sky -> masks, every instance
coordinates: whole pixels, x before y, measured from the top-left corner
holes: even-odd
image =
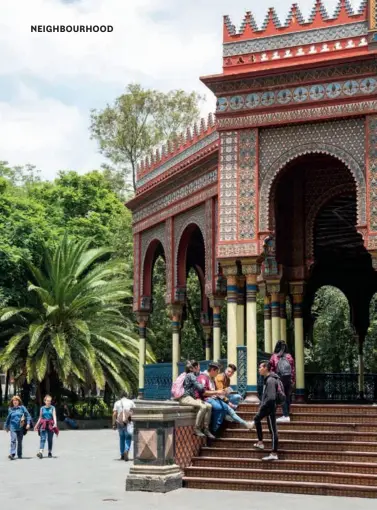
[[[290,0],[100,0],[0,0],[0,160],[15,165],[33,164],[40,169],[45,179],[53,179],[59,170],[76,170],[81,173],[100,167],[106,160],[99,152],[95,141],[90,140],[89,117],[91,108],[101,109],[121,94],[128,83],[137,82],[146,88],[153,88],[165,91],[180,88],[189,92],[194,90],[208,97],[202,107],[203,117],[215,109],[214,97],[199,80],[199,76],[220,73],[222,65],[222,15],[229,14],[235,26],[239,26],[246,11],[251,10],[261,25],[268,6],[274,6],[284,21],[290,7]],[[31,25],[42,25],[113,25],[113,33],[31,33]],[[304,15],[308,15],[315,0],[301,0],[299,4]],[[325,0],[330,13],[335,7],[337,0]],[[352,4],[358,6],[360,1],[354,0]]]

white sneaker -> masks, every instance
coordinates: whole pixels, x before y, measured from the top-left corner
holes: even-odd
[[[270,455],[266,457],[262,458],[262,461],[273,461],[278,460],[278,455],[274,453],[270,453]]]
[[[290,423],[290,418],[289,416],[285,417],[287,416],[281,416],[283,417],[279,417],[276,421],[278,423]]]

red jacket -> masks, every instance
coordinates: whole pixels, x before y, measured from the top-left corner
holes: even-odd
[[[285,353],[285,356],[291,367],[291,375],[292,385],[294,385],[296,381],[295,376],[295,365],[293,357],[288,353]],[[271,369],[272,372],[277,373],[277,369],[279,360],[279,355],[274,353],[271,357],[270,359]]]

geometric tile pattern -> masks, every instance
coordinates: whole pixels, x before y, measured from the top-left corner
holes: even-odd
[[[237,237],[237,181],[236,177],[238,157],[238,133],[235,131],[221,133],[220,151],[219,160],[219,216],[219,241],[235,241]]]
[[[169,217],[165,223],[165,245],[164,243],[165,251],[165,255],[166,277],[166,290],[165,301],[168,305],[172,303],[172,291],[173,293],[172,284],[173,279],[172,274],[173,268],[172,259],[173,241],[172,237],[173,233],[173,217]]]
[[[205,245],[205,292],[207,296],[212,294],[213,289],[214,277],[213,273],[214,261],[215,238],[214,211],[215,207],[214,205],[214,201],[211,197],[211,199],[207,200],[205,204],[205,230],[206,234]]]
[[[134,256],[134,267],[133,290],[133,310],[137,312],[139,304],[140,288],[140,234],[134,234],[133,238]]]
[[[369,206],[368,215],[369,213],[369,231],[375,233],[377,232],[377,116],[368,116],[367,119],[368,147],[367,151],[368,163],[368,184],[369,194],[368,198]]]
[[[318,43],[331,42],[340,39],[345,39],[354,37],[367,35],[368,29],[367,23],[363,22],[351,23],[353,24],[338,25],[333,27],[311,30],[299,31],[295,33],[291,33],[278,36],[254,39],[246,41],[231,43],[227,43],[223,45],[223,56],[228,57],[269,50],[275,50],[295,46],[300,46]]]
[[[133,212],[133,223],[137,223],[147,217],[153,215],[159,211],[179,200],[185,199],[186,197],[195,193],[213,183],[217,183],[217,166],[209,172],[190,182],[170,193],[158,198],[158,199],[144,207],[140,210]]]
[[[376,91],[377,87],[377,76],[365,78],[340,81],[336,81],[328,83],[319,83],[309,86],[297,86],[289,88],[283,88],[275,90],[268,90],[232,96],[226,96],[218,98],[217,103],[217,111],[222,113],[228,111],[241,111],[265,108],[275,108],[282,105],[295,104],[299,105],[312,102],[330,100],[368,95]]]
[[[256,202],[257,192],[256,188],[257,184],[257,151],[258,135],[257,129],[240,131],[238,143],[239,147],[238,151],[239,153],[238,162],[239,166],[238,175],[238,240],[247,240],[255,238],[256,234]],[[237,167],[234,170],[234,179],[237,179]]]
[[[194,426],[175,427],[175,461],[181,468],[185,468],[191,465],[192,458],[198,455],[200,451],[201,447],[205,445],[206,439],[197,437],[194,433]]]
[[[260,130],[259,161],[259,179],[260,185],[259,200],[260,206],[259,231],[269,231],[269,207],[270,189],[277,174],[287,163],[304,154],[319,153],[331,155],[343,162],[352,173],[356,183],[357,192],[358,224],[362,225],[366,223],[366,186],[364,173],[365,131],[365,119],[349,119],[321,123],[287,126]]]

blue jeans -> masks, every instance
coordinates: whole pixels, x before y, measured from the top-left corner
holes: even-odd
[[[241,395],[239,394],[230,394],[229,397],[230,404],[231,403],[237,407],[239,406],[239,405],[243,399]]]
[[[131,434],[129,434],[126,427],[119,427],[118,425],[118,429],[120,444],[120,455],[123,456],[125,452],[129,451],[131,446],[132,438]]]
[[[211,429],[213,433],[217,432],[223,422],[226,415],[228,411],[228,407],[226,403],[219,399],[210,398],[206,401],[212,406],[211,425]]]
[[[64,421],[70,428],[74,429],[78,429],[78,426],[75,420],[71,419],[73,418],[66,417],[64,420]]]
[[[11,429],[10,434],[11,439],[10,446],[10,454],[15,456],[16,452],[16,448],[18,457],[22,457],[22,445],[24,434],[22,429],[16,431]]]
[[[233,409],[227,404],[225,404],[227,408],[227,413],[233,420],[233,421],[241,424],[245,426],[247,425],[247,422],[238,416],[234,409]]]
[[[53,442],[53,438],[54,432],[50,430],[40,430],[40,449],[44,451],[45,444],[47,438],[48,446],[48,451],[52,453]]]

